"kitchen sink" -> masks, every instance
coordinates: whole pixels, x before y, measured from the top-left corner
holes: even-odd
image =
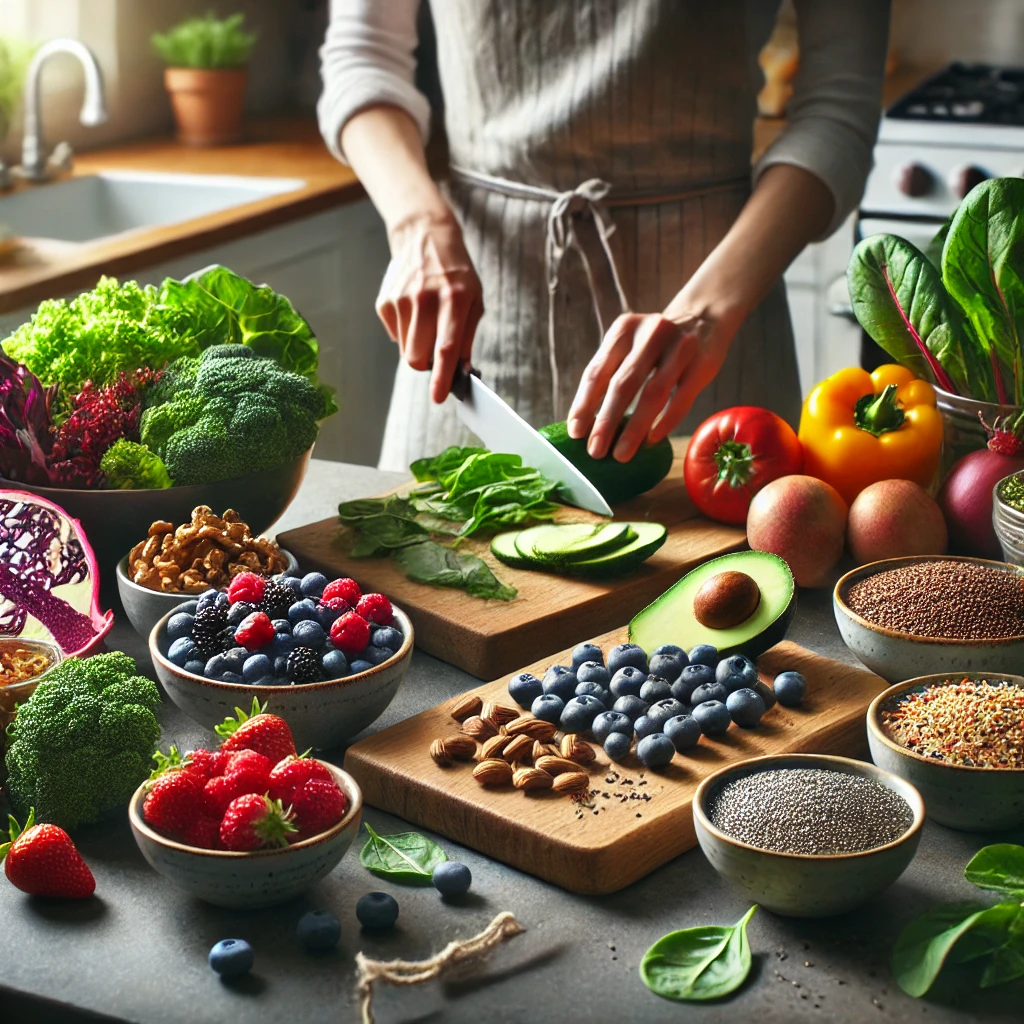
[[[110,171],[66,179],[55,183],[36,186],[6,195],[0,194],[0,227],[5,226],[16,236],[83,243],[145,228],[178,223],[298,189],[306,183],[300,179]]]

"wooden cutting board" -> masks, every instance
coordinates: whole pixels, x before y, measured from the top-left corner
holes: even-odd
[[[669,529],[665,544],[640,568],[619,580],[594,582],[538,572],[509,569],[491,555],[487,541],[470,539],[464,547],[485,559],[499,579],[518,588],[518,597],[510,602],[480,599],[458,591],[411,582],[391,559],[352,559],[342,541],[343,533],[336,517],[280,534],[277,542],[294,554],[305,571],[319,570],[332,577],[352,576],[366,589],[385,593],[406,611],[414,625],[417,647],[484,680],[520,667],[526,655],[540,657],[627,621],[696,564],[745,545],[745,531],[713,522],[699,515],[686,492],[682,469],[686,439],[674,439],[676,456],[668,476],[656,488],[636,500],[615,507],[615,519],[660,522]],[[599,516],[566,506],[556,514],[556,522],[601,521]]]
[[[356,778],[368,803],[579,894],[603,894],[617,891],[696,844],[691,804],[698,782],[725,764],[765,754],[797,752],[855,755],[866,750],[865,712],[872,698],[889,684],[868,670],[830,660],[785,640],[759,659],[760,676],[769,683],[780,670],[795,669],[806,675],[809,690],[802,706],[793,710],[776,704],[753,731],[732,727],[721,740],[702,738],[695,751],[677,755],[664,771],[644,770],[632,756],[625,766],[612,764],[597,746],[598,762],[590,766],[591,794],[582,804],[551,792],[483,789],[472,777],[470,763],[439,768],[428,755],[431,741],[458,731],[449,713],[453,700],[409,719],[349,747],[343,766]],[[510,705],[506,676],[470,692]],[[627,639],[623,627],[595,639],[604,650]],[[569,650],[528,667],[540,676],[551,663],[569,663]]]

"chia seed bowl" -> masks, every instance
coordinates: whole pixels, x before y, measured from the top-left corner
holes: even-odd
[[[851,607],[850,592],[858,584],[882,573],[913,566],[940,563],[980,568],[1010,575],[1018,579],[1024,593],[1024,569],[1004,562],[953,556],[908,556],[869,563],[847,573],[838,580],[833,593],[833,609],[840,633],[850,651],[870,669],[891,683],[921,676],[939,673],[968,675],[972,673],[1001,674],[1011,672],[1024,662],[1024,629],[1009,636],[961,638],[925,635],[911,631],[891,628],[869,620]]]
[[[919,753],[898,742],[885,722],[885,715],[914,695],[924,693],[933,688],[968,682],[1004,682],[1024,690],[1024,677],[997,673],[960,672],[921,676],[893,686],[876,696],[869,707],[866,718],[868,739],[872,758],[876,765],[901,777],[919,789],[925,801],[928,817],[943,825],[960,830],[983,832],[1009,829],[1024,824],[1024,767],[1002,767],[959,764]]]
[[[724,767],[702,781],[693,799],[694,824],[698,842],[707,859],[720,875],[766,909],[785,917],[823,917],[845,913],[875,896],[897,880],[916,853],[925,816],[924,800],[912,784],[871,764],[833,755],[789,754],[758,757]],[[761,773],[785,769],[822,770],[873,782],[901,797],[909,809],[909,823],[895,840],[853,852],[818,854],[778,852],[747,843],[718,828],[712,821],[711,807],[728,785]]]

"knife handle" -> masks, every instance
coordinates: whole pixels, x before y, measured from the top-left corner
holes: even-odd
[[[451,392],[458,400],[463,401],[467,399],[469,392],[469,376],[481,377],[479,371],[471,366],[467,366],[460,363],[456,369],[451,386]]]

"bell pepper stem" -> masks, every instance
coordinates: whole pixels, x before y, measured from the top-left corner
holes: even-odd
[[[722,441],[713,455],[718,469],[718,479],[733,487],[742,487],[746,485],[754,471],[754,456],[750,444],[733,440]]]
[[[904,424],[905,414],[896,399],[897,384],[888,384],[880,394],[866,394],[856,401],[854,412],[854,422],[857,427],[876,436],[899,429]]]

